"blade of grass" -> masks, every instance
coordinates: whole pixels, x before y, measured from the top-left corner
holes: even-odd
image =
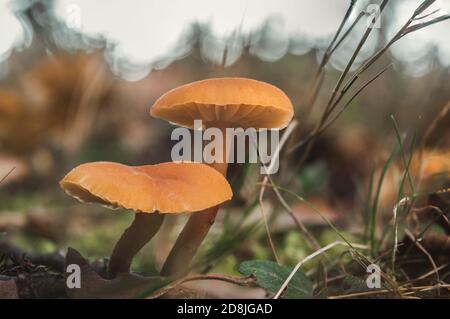
[[[413,15],[416,16],[417,16],[423,12],[435,2],[437,0],[424,0],[415,10]]]
[[[406,160],[406,157],[400,132],[397,122],[394,116],[394,115],[391,114],[391,118],[397,139],[397,140],[400,150],[401,157],[405,168],[405,173],[408,179],[409,184],[412,192],[414,195],[415,191],[414,183],[411,176],[411,175],[409,171],[409,163],[411,162]],[[413,152],[411,150],[411,154],[410,161],[413,153]],[[401,194],[400,198],[404,196],[402,195]]]
[[[375,164],[371,171],[370,175],[368,191],[366,205],[364,215],[364,224],[365,228],[364,235],[364,243],[368,244],[370,231],[369,224],[371,208],[371,205],[373,193],[374,180],[376,168],[377,165]]]
[[[349,19],[353,10],[357,0],[351,0],[348,8],[336,32],[324,53],[318,68],[314,77],[312,90],[310,90],[311,94],[307,100],[307,110],[306,114],[309,115],[316,102],[318,93],[322,85],[323,81],[324,68],[330,59],[332,55],[335,50],[349,34],[353,27],[350,27],[347,31],[341,38],[335,46],[335,44],[345,25]]]
[[[376,19],[380,17],[374,17],[372,20],[372,25],[369,25],[360,40],[356,48],[346,66],[334,88],[332,92],[328,102],[323,116],[321,121],[324,122],[329,114],[332,112],[336,104],[337,103],[333,103],[338,92],[345,79],[349,72],[361,49],[367,40],[373,29],[372,26],[376,21]],[[390,0],[383,0],[380,6],[380,16],[383,11],[389,1]]]
[[[399,146],[401,150],[402,157],[405,167],[405,171],[402,178],[399,188],[397,199],[397,203],[401,203],[401,200],[404,196],[404,185],[408,175],[412,193],[412,197],[414,198],[415,192],[414,184],[413,183],[410,172],[410,167],[412,160],[416,143],[417,132],[416,130],[411,143],[410,150],[410,154],[407,163],[403,143],[400,137],[399,129],[394,117],[390,117],[392,118],[398,141]],[[394,242],[394,246],[392,252],[392,256],[391,267],[393,275],[395,276],[395,266],[396,254],[398,246],[398,221],[399,207],[405,208],[405,205],[395,205],[393,209],[393,220]],[[407,213],[413,207],[414,203],[412,200],[410,204],[409,202]]]
[[[450,15],[446,14],[448,15],[443,15],[436,18],[430,21],[425,22],[416,24],[407,28],[401,36],[402,37],[403,37],[412,32],[414,32],[421,29],[437,23],[450,19]]]
[[[343,86],[338,96],[338,91],[342,84],[359,52],[371,31],[370,27],[367,29],[345,69],[332,92],[324,112],[319,123],[313,131],[307,137],[289,148],[289,153],[291,153],[295,150],[306,145],[306,148],[298,165],[296,166],[301,167],[311,149],[310,143],[311,144],[316,136],[316,132],[321,130],[327,119],[359,77],[373,64],[397,41],[407,34],[436,23],[449,19],[449,15],[442,16],[427,22],[410,26],[414,22],[418,15],[428,8],[435,1],[425,0],[419,6],[411,17],[395,35],[391,39],[385,46],[380,49],[358,68]],[[380,13],[382,12],[388,1],[383,1],[380,7]]]
[[[272,184],[270,186],[286,193],[292,196],[298,200],[303,202],[322,218],[325,222],[342,240],[350,249],[353,259],[358,262],[358,263],[365,271],[368,265],[372,263],[366,256],[362,255],[359,251],[354,248],[358,247],[353,247],[352,243],[345,238],[345,237],[330,220],[323,215],[316,207],[306,200],[301,196],[294,192],[288,189]],[[381,272],[381,276],[386,282],[386,283],[390,285],[395,293],[397,292],[398,286],[395,281],[391,280],[389,276],[383,272]]]
[[[377,188],[371,210],[369,218],[369,239],[371,250],[371,255],[375,257],[376,235],[376,224],[378,208],[379,200],[380,195],[383,182],[388,169],[395,158],[398,152],[395,146],[389,157],[383,166],[378,182]]]
[[[393,64],[389,64],[389,65],[385,67],[374,76],[361,86],[351,97],[346,103],[337,113],[333,118],[326,123],[324,123],[322,127],[315,135],[315,137],[316,137],[322,133],[334,123],[342,114],[349,106],[358,95],[367,87],[374,81],[390,68]]]

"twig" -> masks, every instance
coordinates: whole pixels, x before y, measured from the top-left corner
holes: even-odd
[[[422,16],[419,16],[413,19],[415,21],[421,20],[436,14],[437,12],[441,11],[441,8],[438,8],[431,12]]]
[[[432,270],[414,279],[413,281],[417,281],[422,280],[430,276],[431,275],[435,274],[435,269]],[[444,264],[438,267],[437,270],[440,271],[450,265],[447,263],[448,264]]]
[[[440,280],[439,271],[437,266],[434,260],[428,251],[422,246],[408,229],[405,229],[405,233],[414,243],[427,257],[429,259],[432,266],[436,275],[436,278],[439,283]]]
[[[359,13],[357,17],[354,21],[349,27],[341,38],[338,42],[329,53],[330,56],[336,51],[347,37],[352,31],[356,25],[357,25],[361,18],[365,16],[366,14],[367,13],[363,11]]]
[[[296,225],[303,234],[310,244],[318,250],[320,246],[313,236],[309,232],[303,223],[296,218],[292,210],[278,190],[269,174],[264,177],[260,191],[260,204],[262,208],[262,200],[268,181],[273,188],[273,189],[281,204],[285,209],[291,217]],[[264,162],[261,159],[261,162],[265,169],[265,171],[270,173],[272,170],[276,160],[278,160],[281,150],[284,145],[288,139],[293,130],[298,123],[297,121],[293,121],[287,129],[282,138],[276,150],[275,157],[271,162],[268,169],[265,166]]]
[[[273,157],[272,158],[268,168],[265,165],[264,161],[259,156],[264,169],[266,173],[260,190],[259,197],[259,203],[260,209],[264,222],[265,227],[268,237],[269,241],[272,251],[277,263],[279,263],[279,261],[275,248],[271,235],[266,215],[264,210],[263,203],[263,198],[265,190],[265,186],[268,180],[268,176],[273,170],[275,163],[279,161],[280,153],[282,148],[288,139],[288,138],[298,123],[296,120],[293,120],[287,128],[281,139],[279,144],[278,144]]]
[[[398,226],[397,222],[398,212],[399,207],[405,205],[410,202],[409,198],[407,197],[403,197],[396,205],[395,204],[393,209],[394,229],[394,244],[392,254],[392,263],[391,261],[392,272],[395,273],[394,268],[395,270],[396,253],[398,249]]]
[[[256,278],[253,276],[243,277],[235,276],[220,274],[210,274],[204,275],[194,275],[185,277],[175,281],[161,289],[148,296],[147,295],[147,299],[152,299],[160,297],[165,294],[169,291],[184,283],[192,281],[205,280],[218,280],[243,286],[247,286],[252,284],[256,282]]]
[[[330,299],[340,299],[358,297],[368,296],[372,295],[383,294],[389,293],[390,291],[386,289],[380,289],[382,290],[377,290],[361,292],[354,293],[342,295],[333,296],[327,297]],[[422,292],[422,291],[438,289],[445,288],[450,288],[450,284],[436,284],[438,285],[431,286],[409,287],[411,288],[402,287],[398,287],[399,291],[407,293],[412,292]]]
[[[445,226],[446,230],[450,229],[450,221],[446,215],[439,207],[432,205],[427,205],[422,207],[414,209],[413,210],[416,214],[419,212],[428,210],[432,210],[438,213],[439,216],[435,218],[420,232],[418,237],[422,237],[428,230],[433,224],[441,218],[444,223],[446,223],[442,225]]]
[[[400,37],[401,38],[412,32],[416,31],[434,24],[450,19],[450,15],[444,15],[439,17],[438,17],[430,21],[418,24],[416,24],[407,28]]]

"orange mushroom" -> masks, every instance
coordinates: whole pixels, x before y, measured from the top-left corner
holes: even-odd
[[[425,179],[438,175],[444,175],[450,173],[450,150],[446,149],[438,150],[425,149],[421,152],[416,152],[413,157],[411,165],[411,169],[415,174],[420,176]]]
[[[220,162],[215,162],[210,165],[226,177],[227,169],[227,153],[226,128],[280,129],[286,127],[293,117],[293,106],[286,94],[276,87],[264,82],[243,78],[214,78],[191,83],[174,89],[166,93],[155,102],[150,112],[153,117],[160,118],[181,126],[192,128],[195,120],[202,120],[206,129],[213,127],[221,130],[223,138],[223,148]],[[218,206],[206,210],[199,214],[192,215],[177,240],[162,270],[162,275],[170,275],[178,272],[189,264],[213,223],[218,210]]]
[[[122,164],[109,162],[94,162],[80,165],[67,174],[60,183],[61,187],[70,195],[83,202],[94,203],[111,208],[123,208],[132,210],[136,212],[134,221],[117,242],[112,253],[109,264],[109,276],[114,277],[119,272],[128,272],[133,258],[137,253],[156,233],[163,222],[164,214],[200,211],[219,204],[231,198],[232,194],[231,188],[224,177],[208,166],[198,163],[165,163],[153,165],[137,166],[127,166]]]

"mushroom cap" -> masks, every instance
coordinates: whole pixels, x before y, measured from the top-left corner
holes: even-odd
[[[60,185],[68,194],[83,202],[97,203],[110,208],[121,208],[130,209],[139,212],[151,213],[155,212],[164,213],[179,213],[200,211],[219,204],[232,198],[232,193],[229,183],[222,175],[212,168],[204,164],[189,162],[170,162],[153,165],[131,166],[110,162],[94,162],[80,165],[72,170],[61,180]]]
[[[294,115],[292,103],[286,94],[278,88],[265,82],[244,78],[214,78],[195,82],[178,87],[166,93],[156,101],[150,111],[151,115],[156,118],[160,118],[181,126],[188,127],[194,127],[194,120],[201,120],[206,123],[211,122],[216,123],[223,122],[232,127],[253,128],[258,129],[283,128],[288,125]]]

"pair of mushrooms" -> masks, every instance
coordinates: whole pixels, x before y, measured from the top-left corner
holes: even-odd
[[[113,279],[118,273],[129,272],[132,259],[145,244],[156,234],[163,222],[164,214],[173,213],[192,213],[174,245],[161,270],[161,275],[166,276],[178,274],[187,271],[195,254],[214,222],[220,204],[232,198],[231,188],[226,179],[227,167],[226,128],[250,128],[261,129],[284,128],[293,117],[293,107],[288,97],[281,90],[270,84],[245,78],[216,78],[191,83],[169,91],[156,101],[150,112],[153,117],[163,119],[181,126],[192,128],[195,120],[202,120],[206,128],[213,127],[220,129],[223,135],[225,148],[222,157],[222,161],[208,165],[191,162],[174,162],[133,167],[111,162],[97,162],[80,165],[67,174],[59,184],[70,195],[84,202],[95,203],[112,208],[123,208],[132,210],[136,213],[134,220],[115,245],[109,263],[109,276]]]

